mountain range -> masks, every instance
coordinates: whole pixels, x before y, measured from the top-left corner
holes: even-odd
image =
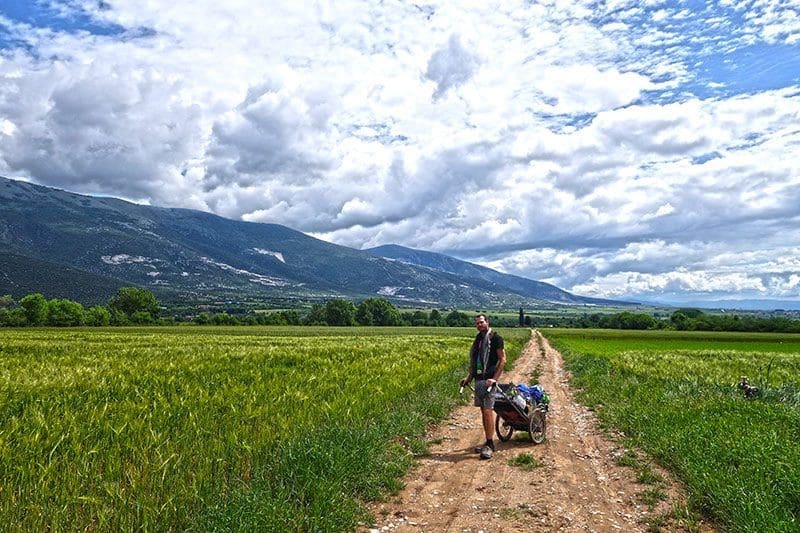
[[[384,297],[397,304],[491,309],[539,306],[554,303],[578,305],[618,305],[622,302],[576,296],[549,284],[505,274],[444,255],[391,245],[363,251],[326,242],[281,225],[238,221],[195,210],[146,206],[112,198],[87,196],[0,177],[0,294],[10,294],[16,298],[38,291],[48,298],[63,297],[89,304],[105,302],[120,286],[138,286],[150,289],[166,304],[196,304],[227,301],[278,304],[289,302],[321,301],[335,297],[357,300],[375,296]]]

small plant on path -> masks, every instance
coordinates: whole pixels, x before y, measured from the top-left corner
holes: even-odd
[[[511,466],[515,466],[520,468],[526,471],[531,471],[535,469],[544,466],[534,457],[528,453],[521,453],[514,457],[509,460],[508,463]]]

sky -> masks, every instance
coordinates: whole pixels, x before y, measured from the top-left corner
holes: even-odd
[[[102,0],[0,0],[0,175],[84,194],[113,196],[151,205],[200,209],[229,218],[286,225],[324,240],[360,249],[391,243],[445,254],[557,286],[580,295],[674,304],[752,299],[800,303],[800,0],[433,1],[416,3],[400,1]]]

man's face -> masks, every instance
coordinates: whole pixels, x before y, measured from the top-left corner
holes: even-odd
[[[482,316],[478,316],[475,320],[476,327],[479,331],[484,332],[488,330],[489,326],[488,321]]]

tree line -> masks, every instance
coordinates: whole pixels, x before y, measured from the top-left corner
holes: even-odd
[[[323,304],[315,304],[307,311],[288,310],[239,314],[201,312],[184,320],[168,315],[161,307],[156,297],[149,290],[133,287],[121,288],[106,304],[85,308],[81,303],[66,299],[47,299],[40,293],[26,295],[17,302],[9,295],[0,296],[0,326],[13,327],[38,326],[68,327],[75,326],[113,326],[167,324],[187,321],[200,325],[290,325],[371,326],[473,326],[473,316],[456,310],[402,311],[384,298],[368,298],[357,304],[344,299],[332,299]],[[514,326],[512,321],[498,317],[489,317],[495,326]]]
[[[402,326],[469,327],[474,325],[474,315],[455,310],[444,310],[432,309],[428,311],[420,310],[406,311],[399,309],[386,299],[374,297],[366,299],[357,304],[345,299],[332,299],[323,304],[315,304],[308,310],[303,313],[293,310],[252,313],[241,315],[223,312],[211,313],[201,313],[192,320],[195,324],[228,325],[278,325],[337,326]],[[501,327],[512,327],[516,325],[515,320],[490,316],[490,320],[493,325]]]
[[[368,298],[357,304],[345,299],[332,299],[323,304],[314,304],[307,311],[287,310],[238,314],[203,312],[182,320],[166,314],[154,294],[145,289],[134,287],[123,287],[105,304],[85,308],[81,303],[65,299],[47,299],[40,293],[26,295],[17,302],[9,295],[0,296],[0,327],[49,326],[59,327],[86,326],[164,325],[187,321],[200,325],[263,325],[400,326],[469,327],[473,325],[473,315],[456,310],[400,310],[385,298]],[[670,329],[688,331],[727,331],[800,333],[800,321],[784,317],[763,317],[733,314],[707,314],[692,308],[681,308],[664,318],[657,318],[649,314],[626,312],[607,314],[598,313],[567,317],[531,318],[520,309],[518,321],[512,317],[488,315],[492,327],[536,327],[549,326],[587,328],[642,330],[655,329]]]
[[[680,308],[663,318],[657,318],[649,314],[626,312],[607,314],[595,313],[572,317],[533,319],[533,326],[553,326],[560,327],[641,330],[668,329],[683,331],[720,331],[800,333],[800,320],[783,317],[760,317],[749,315],[729,314],[708,314],[693,308]]]
[[[719,315],[712,315],[706,314],[696,309],[680,309],[671,314],[670,321],[672,328],[679,330],[714,331],[768,332],[791,333],[800,333],[800,320],[791,319],[786,317],[760,317],[748,315],[729,314]]]
[[[81,303],[67,299],[54,298],[49,300],[39,293],[29,294],[20,299],[17,304],[10,295],[0,296],[0,326],[22,327],[27,326],[46,326],[63,327],[78,326],[141,325],[156,323],[160,310],[159,303],[154,295],[145,289],[133,287],[123,287],[104,305],[97,305],[85,308]]]

